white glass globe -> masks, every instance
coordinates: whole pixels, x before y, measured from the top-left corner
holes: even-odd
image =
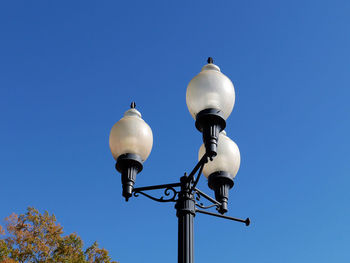
[[[153,143],[153,136],[152,131],[150,127],[141,117],[141,113],[135,109],[132,108],[125,112],[124,117],[114,124],[111,130],[109,139],[109,143],[112,154],[115,160],[121,155],[126,153],[139,155],[144,162],[147,159],[151,151]]]
[[[212,108],[220,110],[223,113],[224,119],[227,119],[232,112],[235,100],[235,93],[233,84],[230,79],[221,72],[219,67],[214,64],[210,63],[203,67],[200,73],[192,79],[188,85],[186,95],[186,100],[187,106],[193,118],[196,119],[196,115],[201,111],[207,109]]]
[[[218,143],[217,148],[217,156],[213,158],[213,161],[209,161],[204,165],[203,172],[204,176],[208,178],[212,173],[221,171],[229,173],[232,177],[232,180],[236,175],[240,166],[240,152],[238,147],[235,142],[233,142],[230,138],[226,136],[226,132],[222,131],[219,135]],[[204,144],[200,147],[198,157],[199,155],[199,161],[205,153],[205,149]]]

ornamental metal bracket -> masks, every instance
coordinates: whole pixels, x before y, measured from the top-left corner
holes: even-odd
[[[145,196],[152,200],[159,202],[175,202],[179,199],[177,199],[179,192],[173,187],[180,187],[182,183],[174,183],[170,184],[166,184],[150,186],[135,188],[133,190],[133,194],[136,198],[140,194]],[[191,184],[191,188],[190,191],[192,192],[197,184],[199,180],[201,174],[205,163],[207,163],[208,159],[208,158],[205,154],[197,164],[191,172],[187,178],[187,182]],[[162,196],[158,198],[150,195],[150,194],[145,193],[145,191],[153,190],[157,190],[158,189],[164,189],[164,196]],[[197,177],[198,178],[195,178],[195,174],[196,174],[199,169],[199,171]]]
[[[194,189],[195,193],[195,205],[200,208],[204,209],[208,209],[214,207],[216,207],[217,210],[219,210],[221,203],[217,201],[203,192],[197,188]],[[228,216],[223,215],[216,213],[209,212],[204,210],[196,209],[195,212],[196,212],[209,215],[218,217],[235,221],[245,223],[246,227],[250,225],[250,220],[251,219],[247,218],[245,220]],[[200,202],[200,197],[204,197],[204,198],[212,203],[212,205],[206,206],[203,205],[203,203],[197,203]]]
[[[216,207],[218,209],[220,208],[221,204],[217,201],[206,194],[197,188],[194,188],[195,198],[195,205],[200,208],[205,209],[210,209],[208,208]],[[205,197],[204,198],[212,203],[211,205],[205,206],[204,205],[201,201],[201,197]]]
[[[173,187],[177,187],[181,186],[181,183],[175,183],[171,184],[167,184],[151,186],[135,188],[134,187],[133,194],[136,198],[137,197],[141,194],[151,199],[152,200],[159,202],[175,202],[177,201],[176,197],[178,196],[179,191],[178,191]],[[159,189],[164,189],[164,195],[159,198],[157,198],[146,193],[144,191],[152,190],[156,190]]]
[[[178,183],[165,184],[135,188],[133,190],[133,196],[138,197],[140,194],[152,200],[163,203],[168,202],[179,202],[179,195],[181,192],[181,188],[180,190],[174,189],[177,187],[184,187],[184,183],[186,185],[187,193],[193,198],[189,198],[194,202],[194,206],[203,209],[209,209],[215,207],[219,211],[222,205],[222,204],[199,189],[196,186],[202,173],[204,165],[208,162],[208,158],[206,153],[200,160],[188,176],[187,176],[185,172],[184,180]],[[193,213],[200,213],[218,217],[235,221],[245,223],[248,227],[250,223],[250,218],[246,218],[245,220],[237,218],[227,216],[202,210],[196,208]],[[164,194],[160,197],[155,197],[145,192],[148,191],[155,190],[159,190],[164,188]],[[210,205],[205,205],[201,202],[201,198],[203,198],[211,203]],[[194,175],[198,172],[197,176]]]

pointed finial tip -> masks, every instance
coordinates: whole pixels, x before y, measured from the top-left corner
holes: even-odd
[[[133,101],[130,106],[131,108],[135,108],[136,107],[136,103]]]
[[[208,57],[207,61],[209,64],[213,64],[213,62],[214,62],[212,57]]]

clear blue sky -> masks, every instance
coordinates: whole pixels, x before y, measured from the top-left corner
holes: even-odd
[[[55,214],[67,233],[77,232],[88,245],[96,240],[111,253],[113,258],[122,262],[177,262],[177,218],[172,204],[159,204],[142,197],[134,198],[127,203],[122,199],[120,177],[114,169],[114,162],[108,147],[109,130],[134,100],[154,134],[153,150],[137,180],[137,186],[174,182],[195,165],[201,138],[186,107],[185,96],[187,84],[200,70],[209,55],[233,81],[236,91],[236,103],[227,125],[227,133],[240,147],[242,159],[235,186],[230,192],[229,215],[244,218],[250,216],[253,224],[248,228],[241,224],[199,214],[195,217],[195,262],[308,263],[350,262],[350,193],[350,138],[350,1],[318,1],[24,1],[1,1],[0,9],[0,219],[13,212],[22,213],[28,205]],[[199,187],[210,193],[203,179]]]

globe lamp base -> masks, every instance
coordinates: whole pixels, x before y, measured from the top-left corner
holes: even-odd
[[[226,213],[228,211],[227,204],[229,196],[229,190],[233,187],[234,183],[232,177],[229,173],[225,172],[215,172],[208,177],[208,185],[210,189],[214,190],[215,194],[215,199],[222,205],[218,208],[218,212],[222,214]]]
[[[121,173],[122,186],[123,190],[122,194],[126,201],[132,196],[132,194],[136,180],[136,175],[140,172],[142,171],[143,167],[142,160],[140,156],[135,154],[123,154],[118,157],[116,165],[116,169]]]

